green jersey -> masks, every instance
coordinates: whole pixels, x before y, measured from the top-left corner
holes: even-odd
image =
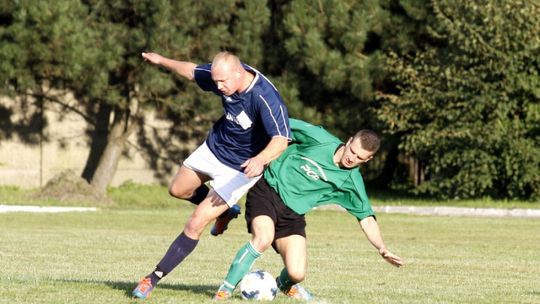
[[[360,220],[374,214],[366,193],[362,177],[358,168],[348,169],[341,168],[334,163],[333,157],[337,149],[344,143],[322,128],[299,120],[289,119],[292,135],[292,143],[278,158],[270,163],[269,167],[265,170],[264,177],[270,186],[276,191],[287,206],[299,214],[304,214],[315,207],[327,204],[338,204]]]

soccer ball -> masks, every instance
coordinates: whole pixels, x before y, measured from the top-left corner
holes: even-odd
[[[246,300],[267,300],[265,301],[273,300],[276,296],[278,290],[276,282],[273,276],[269,273],[265,271],[261,270],[255,270],[245,275],[242,280],[240,284],[240,289],[242,298]]]

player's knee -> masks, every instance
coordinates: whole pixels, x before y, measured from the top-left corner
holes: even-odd
[[[273,235],[263,234],[265,235],[257,235],[253,238],[252,242],[253,246],[256,250],[260,252],[264,252],[266,250],[271,246],[273,239]]]
[[[305,268],[301,267],[293,267],[289,268],[288,266],[287,270],[289,275],[289,277],[293,282],[297,283],[302,282],[305,278],[306,271]]]
[[[188,221],[185,225],[184,230],[187,233],[191,236],[200,236],[209,222],[203,218],[195,214],[190,217]]]
[[[193,195],[193,191],[187,191],[175,186],[174,182],[173,184],[171,184],[168,190],[169,194],[174,197],[176,198],[183,199],[188,199]]]

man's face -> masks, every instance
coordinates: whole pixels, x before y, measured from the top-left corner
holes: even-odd
[[[353,168],[359,166],[359,165],[368,161],[373,158],[374,152],[363,149],[359,139],[350,138],[346,144],[344,148],[344,152],[341,158],[339,163],[340,167],[347,168]]]
[[[241,85],[240,76],[241,76],[240,72],[232,68],[231,65],[225,62],[223,62],[212,66],[211,72],[213,81],[215,82],[218,88],[224,96],[229,96],[233,94],[238,91]]]

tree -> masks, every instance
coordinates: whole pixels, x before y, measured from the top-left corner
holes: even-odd
[[[42,1],[2,1],[0,5],[0,81],[0,95],[10,97],[16,101],[11,108],[2,105],[2,123],[0,127],[8,138],[16,134],[26,143],[36,145],[48,140],[47,134],[41,131],[48,123],[43,116],[43,112],[51,102],[57,102],[69,111],[81,111],[64,102],[66,93],[65,87],[67,83],[84,77],[85,67],[92,63],[93,58],[89,56],[77,56],[78,52],[84,54],[86,50],[91,48],[92,34],[83,22],[87,14],[85,7],[80,3],[73,1],[57,1],[50,3]],[[22,116],[19,122],[14,121],[14,116]],[[89,116],[82,115],[86,120]]]
[[[412,53],[426,36],[424,24],[429,15],[424,1],[412,0],[342,1],[334,0],[316,1],[294,0],[269,1],[272,12],[271,33],[267,38],[269,47],[265,48],[267,69],[280,76],[276,82],[287,102],[291,116],[305,119],[314,123],[323,124],[345,140],[355,130],[366,127],[380,131],[382,127],[373,110],[377,105],[374,93],[387,87],[383,55],[385,50],[391,49],[402,54]],[[377,176],[377,183],[384,187],[388,185],[394,174],[397,163],[399,136],[385,134],[384,143],[380,153],[382,157],[371,163],[364,170],[370,177]]]
[[[127,139],[145,124],[144,111],[154,109],[162,116],[194,129],[201,125],[206,126],[220,114],[218,100],[200,92],[195,85],[183,82],[143,63],[140,52],[151,50],[159,52],[169,57],[203,63],[210,61],[213,54],[223,49],[230,49],[243,56],[245,61],[255,65],[261,60],[259,50],[263,48],[260,33],[265,30],[269,13],[263,2],[224,0],[208,2],[183,0],[172,3],[165,1],[100,1],[96,0],[80,1],[61,0],[50,3],[24,0],[10,3],[1,9],[4,22],[1,34],[6,44],[2,44],[2,83],[6,85],[6,90],[17,96],[32,96],[48,102],[62,103],[62,96],[69,92],[75,94],[77,105],[65,105],[66,111],[76,111],[89,123],[88,136],[91,149],[83,176],[102,194],[113,178],[120,158],[127,144],[134,144],[159,156],[148,156],[155,161],[163,156],[158,147],[140,132],[136,143],[130,143]],[[166,152],[175,153],[178,149],[167,149]],[[186,133],[167,135],[183,137]],[[177,160],[184,155],[174,155]],[[177,124],[170,131],[177,131]]]
[[[379,53],[369,49],[370,35],[381,31],[385,14],[377,1],[313,1],[297,0],[289,1],[280,7],[282,16],[283,47],[286,55],[283,64],[295,73],[288,78],[296,87],[304,104],[315,108],[322,114],[319,119],[326,125],[330,125],[340,131],[356,129],[369,123],[366,109],[372,96],[372,85],[377,74]]]
[[[435,17],[430,29],[431,45],[411,56],[390,54],[388,64],[398,85],[396,91],[380,93],[381,108],[377,112],[393,134],[402,134],[402,148],[422,161],[425,167],[426,181],[417,188],[419,192],[455,198],[483,197],[540,198],[540,91],[539,65],[540,51],[540,21],[537,17],[540,12],[540,7],[533,1],[476,1],[432,1],[431,8]]]
[[[151,50],[159,52],[169,57],[203,63],[211,60],[212,56],[220,50],[227,49],[234,51],[252,64],[257,64],[260,59],[258,50],[262,49],[260,35],[265,28],[269,14],[263,3],[226,0],[206,2],[184,0],[172,2],[140,1],[120,1],[112,2],[94,1],[89,3],[91,23],[101,35],[101,40],[106,45],[111,41],[111,48],[121,50],[117,56],[105,58],[113,64],[106,70],[107,76],[104,89],[108,94],[93,95],[90,91],[80,90],[80,99],[101,100],[101,104],[113,105],[114,111],[114,121],[109,128],[108,141],[92,178],[92,184],[97,184],[101,190],[109,184],[117,164],[119,156],[130,134],[144,123],[142,109],[149,106],[158,109],[163,115],[192,129],[197,130],[200,124],[207,126],[221,114],[220,108],[217,98],[211,98],[207,93],[203,93],[193,84],[188,84],[173,77],[168,77],[154,67],[143,65],[140,55],[142,51]],[[157,155],[163,155],[157,151],[164,148],[150,144],[140,131],[138,138],[139,144],[143,147],[149,148]],[[178,162],[185,154],[172,156]],[[171,137],[177,136],[169,133]]]

